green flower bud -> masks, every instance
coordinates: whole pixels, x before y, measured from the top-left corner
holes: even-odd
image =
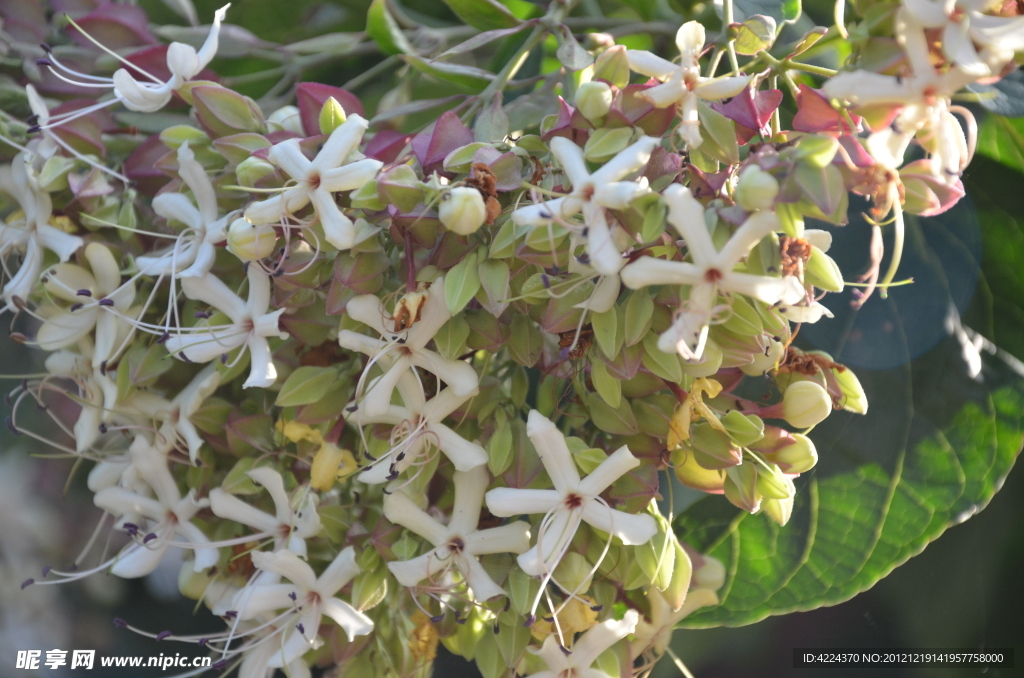
[[[691,428],[691,436],[686,445],[690,449],[701,466],[708,469],[719,469],[736,466],[742,462],[742,450],[733,444],[727,435],[716,429],[706,422],[695,423]]]
[[[716,557],[706,556],[702,556],[704,562],[694,569],[692,576],[693,587],[714,590],[720,589],[725,584],[726,572],[724,566]]]
[[[305,136],[301,121],[301,112],[296,106],[288,105],[280,108],[271,113],[267,118],[267,122],[276,127],[271,127],[271,129],[277,128],[281,130],[290,131],[300,135]]]
[[[330,135],[347,120],[346,115],[344,110],[338,101],[332,96],[326,100],[321,109],[318,120],[321,133],[325,135]]]
[[[438,211],[440,220],[447,229],[461,235],[468,235],[477,231],[484,223],[486,219],[486,207],[482,195],[477,189],[469,187],[455,187],[446,193],[442,198]]]
[[[806,436],[802,434],[791,434],[796,442],[779,448],[777,452],[771,455],[772,460],[783,470],[787,473],[804,473],[814,467],[818,460],[816,449],[812,441]]]
[[[247,187],[254,187],[263,179],[268,176],[272,175],[275,171],[275,166],[260,157],[250,156],[244,160],[236,167],[235,172],[238,184]]]
[[[589,590],[592,582],[591,570],[593,565],[581,554],[569,551],[562,559],[555,569],[554,577],[561,585],[569,590],[584,593]]]
[[[772,207],[780,189],[778,182],[770,173],[764,171],[755,165],[749,165],[741,174],[734,195],[736,201],[744,210],[753,211],[768,209]]]
[[[804,275],[806,282],[827,291],[840,292],[844,289],[844,284],[842,272],[834,260],[817,247],[812,246],[810,257],[806,263]]]
[[[684,446],[672,451],[671,460],[677,477],[681,483],[687,487],[701,491],[718,493],[722,491],[725,476],[722,470],[706,469],[698,463],[694,454],[688,447]]]
[[[739,445],[746,447],[760,440],[764,435],[764,422],[755,415],[745,415],[737,410],[732,410],[720,419],[727,431],[730,438]]]
[[[792,496],[784,499],[777,499],[765,497],[762,501],[761,507],[768,516],[777,523],[782,526],[787,524],[792,514],[794,498]]]
[[[785,476],[775,464],[768,463],[767,467],[761,466],[758,471],[758,475],[756,483],[756,488],[761,495],[767,498],[780,499],[784,499],[792,497],[795,493],[795,488],[791,479]]]
[[[816,425],[825,419],[832,410],[832,402],[826,390],[816,383],[804,380],[792,382],[785,391],[783,401],[783,418],[793,426],[799,428],[808,428]]]
[[[596,121],[608,114],[613,100],[613,94],[610,87],[607,83],[599,81],[593,81],[581,84],[575,94],[575,104],[580,113],[589,120]]]
[[[201,147],[209,146],[211,141],[208,135],[197,128],[186,125],[177,125],[164,129],[160,134],[160,139],[163,144],[176,151],[184,143],[188,142],[190,148],[194,149]]]
[[[857,377],[850,368],[844,370],[834,369],[832,370],[836,383],[838,383],[842,393],[842,409],[860,414],[866,414],[868,407],[868,403],[866,395]]]
[[[737,507],[750,513],[757,512],[762,499],[757,489],[757,482],[758,472],[753,463],[749,462],[726,469],[726,480],[724,486],[724,493],[727,499]]]
[[[196,572],[191,561],[186,561],[181,564],[178,575],[178,587],[183,596],[192,600],[198,600],[202,599],[210,582],[210,578],[206,573],[206,571]]]
[[[594,64],[594,78],[606,81],[620,89],[629,84],[630,72],[626,48],[622,45],[613,45],[597,57]]]
[[[774,367],[782,357],[785,351],[784,344],[769,338],[769,347],[765,353],[756,353],[749,364],[740,367],[741,371],[748,376],[763,376],[766,372]]]
[[[232,223],[228,231],[227,244],[228,250],[243,261],[253,261],[269,256],[276,246],[277,238],[275,231],[270,226],[262,226],[258,227],[250,223],[243,218],[239,218]]]

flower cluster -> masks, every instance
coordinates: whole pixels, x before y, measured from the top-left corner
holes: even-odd
[[[857,284],[856,306],[895,281],[906,213],[936,215],[964,196],[959,177],[974,153],[975,121],[951,99],[970,83],[992,83],[1014,68],[1024,26],[1003,4],[902,0],[849,34],[893,42],[886,63],[863,60],[841,73],[803,63],[847,30],[812,33],[781,55],[772,19],[757,16],[711,40],[697,21],[678,27],[675,56],[625,48],[604,35],[579,46],[563,23],[572,3],[553,2],[544,20],[531,19],[428,55],[391,21],[369,31],[386,51],[405,50],[411,76],[478,84],[475,94],[404,106],[404,114],[455,106],[428,123],[381,106],[371,120],[352,91],[314,82],[294,85],[295,106],[271,95],[257,103],[211,72],[231,6],[218,9],[198,49],[179,42],[157,46],[136,6],[117,17],[103,6],[33,30],[75,42],[11,50],[26,63],[25,119],[5,115],[0,189],[3,310],[13,338],[46,352],[44,376],[24,379],[10,394],[9,428],[89,465],[88,487],[121,548],[111,557],[82,553],[73,569],[46,569],[35,585],[72,581],[103,571],[125,578],[147,577],[174,548],[185,554],[179,588],[224,620],[225,631],[203,637],[164,631],[157,639],[199,644],[244,678],[310,675],[310,667],[338,664],[345,675],[409,676],[427,670],[439,643],[478,664],[485,675],[592,676],[643,674],[667,651],[673,628],[687,615],[717,603],[726,570],[673,532],[674,509],[662,494],[670,471],[685,485],[785,525],[793,512],[797,478],[818,461],[808,432],[836,409],[866,413],[867,400],[853,372],[822,352],[802,351],[793,342],[798,326],[831,316],[821,298]],[[852,284],[829,255],[831,234],[806,220],[845,225],[850,191],[872,200],[872,267]],[[536,32],[498,75],[449,61],[528,27]],[[564,66],[527,82],[511,78],[551,30]],[[890,269],[882,274],[881,229],[890,223],[895,235]],[[139,136],[136,122],[158,112],[157,135]],[[757,402],[741,395],[752,380],[771,395]],[[504,105],[502,91],[536,88]],[[745,56],[741,64],[734,42],[745,30]],[[238,28],[231,41],[257,40]]]

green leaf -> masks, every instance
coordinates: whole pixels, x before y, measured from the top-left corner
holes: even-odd
[[[586,405],[594,425],[598,428],[614,435],[632,435],[638,433],[639,429],[628,399],[623,398],[618,407],[614,408],[605,403],[603,399],[594,395],[590,395],[585,398]]]
[[[479,91],[485,88],[494,78],[494,74],[479,68],[445,62],[428,60],[413,54],[406,54],[401,59],[417,70],[438,79]]]
[[[474,251],[465,256],[462,260],[448,271],[445,277],[445,301],[450,312],[454,315],[459,313],[477,293],[481,285],[478,268],[478,253]]]
[[[610,374],[605,364],[601,360],[592,361],[591,368],[591,377],[596,391],[607,404],[613,408],[619,408],[621,401],[621,381]]]
[[[324,396],[338,378],[338,371],[330,367],[324,367],[302,366],[291,373],[281,388],[275,402],[277,406],[284,407],[309,404],[317,401]]]
[[[676,353],[667,354],[658,349],[658,335],[654,333],[648,333],[643,340],[644,353],[642,359],[644,366],[657,376],[677,384],[681,382],[683,377],[682,366]]]
[[[434,340],[440,354],[446,359],[452,360],[457,358],[465,352],[467,340],[470,333],[470,327],[464,316],[458,315],[451,318],[442,326],[435,336]]]
[[[541,335],[535,324],[528,316],[518,315],[512,320],[510,337],[506,346],[510,355],[516,362],[525,367],[533,367],[541,357],[543,340]]]
[[[445,4],[461,19],[467,24],[482,31],[487,31],[517,27],[521,22],[503,5],[495,0],[444,0]]]
[[[604,312],[591,314],[591,322],[595,335],[595,340],[603,354],[611,358],[617,355],[621,348],[624,337],[624,332],[620,331],[619,324],[621,312],[616,306]]]
[[[226,476],[221,486],[222,490],[231,494],[246,495],[256,494],[262,490],[260,489],[247,474],[254,466],[256,459],[253,457],[247,457],[239,459]]]
[[[753,55],[764,49],[770,49],[775,39],[776,31],[776,22],[771,16],[754,15],[742,23],[738,28],[735,43],[736,52],[743,55]]]
[[[414,49],[405,36],[392,16],[387,6],[386,0],[373,0],[367,11],[367,21],[366,32],[377,44],[384,53],[394,55],[415,53]]]
[[[977,152],[1017,171],[1024,172],[1024,118],[1008,118],[997,115],[989,114],[984,117],[980,126],[977,147]]]
[[[975,381],[955,338],[947,338],[913,367],[861,372],[860,376],[872,407],[866,416],[838,412],[814,431],[819,449],[828,449],[810,481],[797,481],[797,495],[790,522],[782,528],[763,515],[741,513],[716,496],[696,503],[677,523],[677,534],[690,545],[723,561],[729,573],[720,594],[721,605],[697,612],[682,623],[686,627],[735,626],[753,623],[768,616],[836,604],[864,591],[954,525],[982,509],[997,491],[1020,450],[1024,428],[1024,380],[1008,363],[985,354],[982,382]]]
[[[487,449],[489,457],[488,462],[488,467],[493,476],[498,476],[505,472],[512,463],[512,430],[506,419],[503,411],[499,410],[497,415],[498,425],[488,442]]]
[[[648,290],[645,288],[631,292],[625,306],[625,333],[624,338],[626,346],[633,346],[640,342],[649,332],[654,310],[654,303]]]

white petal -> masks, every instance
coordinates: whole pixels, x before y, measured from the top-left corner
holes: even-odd
[[[595,185],[601,190],[610,183],[621,180],[628,175],[644,167],[648,162],[653,151],[660,143],[660,139],[648,136],[642,136],[638,141],[621,151],[592,175],[592,179]]]
[[[350,546],[341,551],[324,571],[317,581],[316,590],[324,599],[333,596],[358,574],[360,570],[355,560],[354,549]]]
[[[602,208],[589,202],[584,209],[588,231],[587,235],[586,248],[590,264],[598,274],[610,277],[614,277],[626,263],[616,246]]]
[[[286,550],[282,550],[272,553],[268,553],[260,551],[255,551],[251,553],[252,562],[258,569],[280,575],[288,579],[305,591],[313,590],[316,584],[316,578],[310,566],[299,558],[296,554]]]
[[[478,466],[472,470],[458,471],[453,475],[453,483],[455,490],[455,499],[449,526],[451,532],[464,536],[476,529],[482,507],[484,494],[489,483],[490,477],[485,467]]]
[[[225,19],[227,11],[231,5],[228,3],[215,12],[214,20],[209,34],[206,40],[198,52],[198,68],[189,78],[193,77],[208,64],[214,57],[218,49],[218,38],[222,21]]]
[[[485,494],[485,499],[489,512],[498,517],[507,517],[530,514],[541,514],[546,513],[561,503],[563,495],[556,490],[539,489],[497,488],[489,491]]]
[[[433,577],[447,567],[448,561],[438,556],[433,548],[426,553],[412,559],[404,561],[394,561],[387,564],[389,569],[402,586],[411,587],[415,586],[425,579]],[[446,548],[442,547],[436,551],[448,552]]]
[[[642,96],[657,108],[666,108],[675,104],[681,101],[689,95],[689,91],[680,78],[674,77],[663,83],[642,91]]]
[[[328,243],[340,250],[350,249],[355,243],[356,232],[352,221],[342,213],[335,201],[332,194],[322,187],[310,192],[310,196]]]
[[[435,546],[441,546],[449,539],[449,530],[424,511],[410,498],[403,491],[397,491],[385,496],[383,504],[385,517],[393,523],[400,525],[431,542]]]
[[[701,98],[707,100],[716,101],[735,96],[744,90],[748,85],[753,76],[736,76],[732,77],[724,77],[713,79],[705,79],[698,85],[694,89],[694,93]]]
[[[631,289],[639,289],[647,286],[672,284],[683,285],[693,285],[702,283],[704,279],[704,270],[696,265],[686,262],[671,261],[649,257],[643,257],[623,267],[620,275],[622,282]]]
[[[164,506],[154,499],[142,496],[121,487],[108,487],[101,490],[94,495],[94,505],[118,517],[129,514],[144,516],[153,520],[161,520],[166,514]]]
[[[348,191],[355,190],[374,179],[383,165],[382,161],[367,158],[336,168],[327,170],[322,174],[320,186],[330,192]]]
[[[371,619],[348,604],[336,598],[328,598],[322,602],[322,613],[334,620],[345,632],[350,641],[356,637],[369,634],[372,630],[374,625]]]
[[[671,74],[680,69],[679,65],[673,63],[663,58],[645,50],[627,50],[627,57],[631,70],[661,80],[668,78]]]
[[[582,149],[572,140],[565,137],[558,136],[551,139],[549,143],[552,153],[557,159],[572,184],[573,190],[580,190],[590,179],[590,174],[587,168]]]
[[[251,204],[245,208],[244,215],[245,219],[256,226],[260,226],[279,222],[286,211],[284,205],[285,199],[283,194],[279,194],[265,200]]]
[[[676,34],[676,44],[681,56],[693,59],[699,56],[703,48],[706,39],[704,26],[697,21],[690,21],[681,25]]]
[[[240,323],[246,312],[246,304],[217,277],[211,273],[199,278],[185,278],[181,280],[182,291],[191,299],[203,302],[225,313],[235,323]]]
[[[238,591],[231,603],[232,609],[238,613],[238,618],[242,620],[252,619],[262,614],[290,608],[295,604],[290,595],[297,595],[298,589],[292,584],[274,583],[272,584],[257,584],[247,586]]]
[[[67,261],[71,255],[83,245],[84,241],[79,237],[68,234],[54,227],[45,224],[37,227],[36,232],[36,236],[40,244],[57,254],[61,262]]]
[[[130,111],[155,113],[163,108],[170,100],[172,95],[172,89],[166,84],[158,86],[146,84],[140,84],[126,69],[119,69],[113,74],[114,93]]]
[[[167,542],[157,540],[156,544],[145,545],[132,544],[121,554],[111,568],[111,573],[119,577],[130,579],[143,577],[154,571],[163,559],[169,546]]]
[[[505,591],[496,584],[481,564],[474,556],[463,554],[456,557],[456,566],[466,580],[476,600],[480,602],[485,601],[500,595],[505,595]]]
[[[627,545],[634,545],[646,543],[657,533],[657,524],[653,517],[647,514],[631,514],[611,508],[595,500],[585,502],[582,512],[582,517],[587,523],[601,531],[609,533],[619,538]]]
[[[632,455],[627,446],[622,446],[607,458],[579,484],[580,492],[590,497],[597,497],[614,482],[631,470],[639,466],[641,462]]]
[[[280,523],[272,516],[242,501],[236,497],[225,492],[219,488],[214,488],[209,495],[211,504],[210,508],[215,515],[226,520],[234,521],[253,528],[260,532],[275,532]]]
[[[445,359],[433,351],[423,349],[413,354],[410,358],[413,365],[432,372],[452,389],[453,393],[460,396],[467,396],[474,392],[479,386],[479,378],[474,368],[468,363],[462,361]]]
[[[250,353],[250,374],[243,384],[243,388],[266,388],[272,386],[277,378],[277,372],[272,357],[269,344],[265,338],[260,336],[250,336],[247,343]]]
[[[564,198],[555,199],[518,208],[512,214],[512,221],[519,226],[538,226],[550,223],[555,216],[568,217],[577,212],[568,209],[569,205],[574,205],[578,201],[569,201]]]
[[[692,259],[699,266],[703,268],[715,260],[717,256],[717,251],[713,243],[704,218],[704,208],[692,195],[689,189],[678,184],[673,184],[664,191],[664,197],[669,207],[668,220],[685,240]]]
[[[515,521],[505,525],[473,532],[465,536],[466,547],[468,552],[474,555],[483,555],[497,553],[522,553],[530,548],[530,524],[524,521]]]
[[[314,164],[317,170],[323,173],[340,166],[349,154],[358,147],[363,135],[368,128],[369,122],[357,114],[350,114],[344,123],[332,132],[330,136],[318,154]]]
[[[51,351],[66,347],[76,342],[90,332],[95,325],[98,314],[98,307],[94,306],[71,312],[60,312],[46,320],[40,328],[37,335],[38,346],[44,350]]]
[[[243,330],[235,329],[233,330],[219,330],[215,333],[210,331],[173,335],[165,342],[165,346],[170,354],[180,359],[183,353],[189,361],[199,363],[207,363],[237,348],[245,343],[248,334]]]
[[[570,660],[574,666],[585,667],[591,666],[601,653],[613,646],[619,641],[634,632],[639,618],[639,613],[635,610],[629,609],[621,620],[610,619],[593,627],[583,634],[573,645],[573,654]]]
[[[528,416],[527,427],[527,435],[533,444],[556,490],[561,493],[579,488],[580,479],[576,466],[563,435],[557,428],[552,421],[536,410],[531,410]]]
[[[560,509],[554,512],[546,530],[542,533],[538,529],[537,544],[530,549],[518,556],[517,561],[524,572],[531,576],[541,576],[552,571],[557,565],[569,543],[575,535],[581,522],[581,513],[577,510]]]

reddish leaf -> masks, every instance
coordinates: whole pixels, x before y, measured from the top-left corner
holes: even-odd
[[[76,19],[76,23],[92,38],[110,49],[115,50],[138,46],[156,44],[158,40],[148,31],[148,18],[142,9],[134,5],[109,3],[102,5],[93,11]],[[70,23],[65,29],[69,36],[81,46],[90,49],[96,49],[94,44]]]
[[[862,129],[862,119],[854,114],[850,116],[856,126],[854,130],[849,129],[849,124],[845,117],[831,106],[827,97],[820,91],[801,83],[797,100],[798,109],[792,123],[792,128],[797,131],[812,132],[840,132],[851,134]]]
[[[408,143],[411,137],[396,130],[385,129],[378,132],[373,137],[366,145],[364,152],[366,156],[388,163],[394,162],[402,150]]]
[[[159,190],[170,181],[169,177],[161,172],[157,167],[158,162],[165,156],[173,156],[174,152],[169,150],[161,141],[158,135],[153,135],[141,144],[126,160],[124,170],[125,174],[136,183],[136,188],[144,194],[151,197],[156,195]]]
[[[307,136],[320,135],[319,117],[324,103],[331,97],[335,98],[347,115],[356,114],[363,116],[365,112],[361,103],[357,97],[346,90],[329,85],[311,82],[307,82],[297,85],[296,90],[297,105],[300,111],[302,124]]]
[[[416,135],[411,142],[413,150],[425,173],[428,173],[439,167],[449,153],[474,141],[473,132],[463,124],[454,111],[446,111],[437,121],[432,128]]]
[[[765,90],[755,91],[751,88],[747,88],[739,94],[731,99],[727,103],[713,102],[712,108],[741,125],[768,137],[770,131],[768,126],[772,115],[779,106],[783,97],[781,90]]]

